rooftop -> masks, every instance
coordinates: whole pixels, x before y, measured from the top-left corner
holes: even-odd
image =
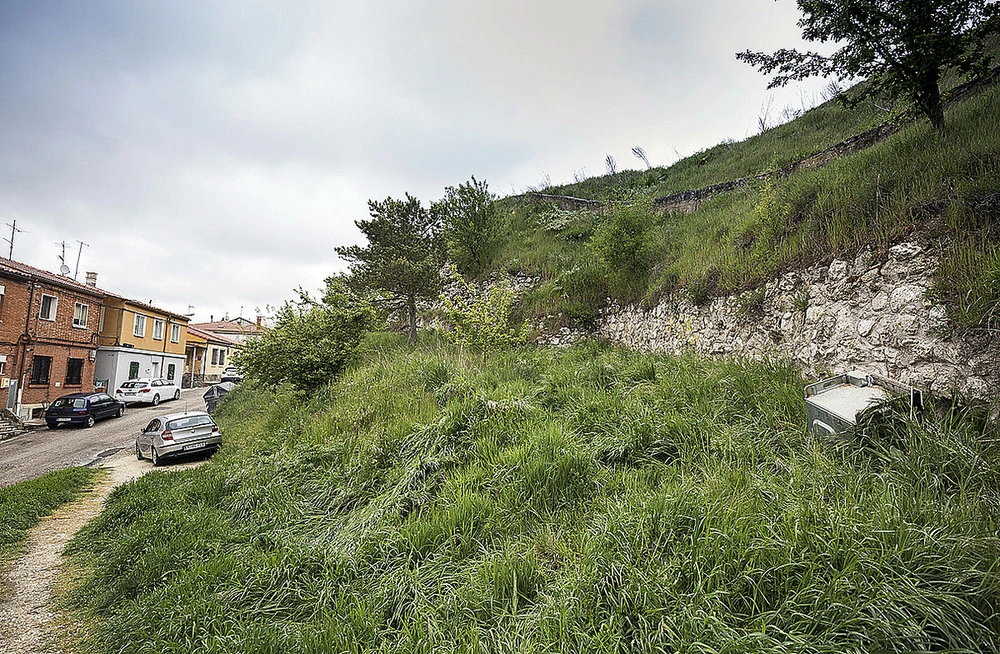
[[[195,336],[203,339],[207,341],[222,344],[238,347],[242,347],[243,344],[221,334],[206,331],[194,325],[188,325],[188,333]]]
[[[196,323],[189,325],[205,331],[216,332],[246,333],[251,334],[259,333],[264,330],[256,324],[246,319],[240,318],[236,319],[202,323]]]
[[[157,307],[151,304],[108,292],[103,292],[107,297],[119,299],[132,305],[151,311],[158,312],[188,323],[190,321],[190,317]]]
[[[0,270],[17,275],[37,278],[41,281],[79,292],[99,297],[105,297],[105,292],[98,288],[80,283],[71,278],[38,268],[12,259],[0,258]]]

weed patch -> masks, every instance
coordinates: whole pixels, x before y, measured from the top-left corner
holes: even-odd
[[[595,343],[559,350],[501,353],[485,362],[427,338],[413,349],[399,338],[373,336],[361,346],[367,357],[315,398],[302,400],[287,390],[236,389],[220,410],[228,446],[203,467],[172,474],[149,474],[114,491],[104,514],[75,539],[72,552],[93,562],[93,572],[76,590],[72,601],[95,612],[94,651],[244,652],[249,651],[692,651],[703,647],[719,651],[994,651],[1000,642],[995,495],[1000,464],[995,423],[956,413],[932,424],[898,423],[886,445],[849,457],[812,440],[803,429],[802,382],[789,366],[636,354]]]

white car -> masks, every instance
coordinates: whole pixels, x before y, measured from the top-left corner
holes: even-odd
[[[134,379],[122,383],[116,391],[115,398],[126,403],[145,402],[157,406],[161,401],[180,399],[180,388],[172,381],[161,379]]]

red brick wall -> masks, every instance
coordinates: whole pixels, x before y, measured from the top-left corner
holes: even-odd
[[[25,332],[28,303],[30,293],[29,282],[15,279],[0,278],[0,284],[5,285],[5,292],[0,309],[0,343],[9,344],[17,344],[19,337]]]
[[[28,348],[25,358],[23,394],[22,403],[26,405],[50,402],[62,395],[75,392],[89,392],[93,390],[94,372],[94,365],[89,359],[90,347],[53,345],[34,341]],[[51,356],[48,384],[34,384],[30,382],[33,360],[37,356]],[[65,385],[69,358],[83,359],[83,368],[80,384]]]
[[[30,282],[13,278],[0,278],[5,290],[0,312],[0,354],[7,354],[7,361],[3,376],[19,379],[22,391],[22,404],[29,405],[50,402],[61,395],[72,392],[87,392],[93,390],[94,365],[90,360],[90,351],[96,348],[96,340],[101,308],[101,299],[82,292],[63,288],[43,282],[36,282],[33,294]],[[30,384],[32,361],[35,356],[51,356],[48,384]],[[83,359],[81,383],[65,386],[69,358]],[[39,315],[43,294],[57,297],[55,321],[42,320]],[[89,311],[86,328],[73,327],[73,318],[76,301],[88,305]],[[29,338],[25,338],[26,325]]]

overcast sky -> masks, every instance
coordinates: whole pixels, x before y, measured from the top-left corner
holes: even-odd
[[[757,117],[769,94],[764,77],[734,59],[735,51],[799,46],[798,13],[792,0],[600,0],[405,0],[356,1],[147,0],[4,0],[0,5],[0,226],[17,220],[14,258],[55,272],[60,267],[58,242],[67,241],[67,264],[75,269],[79,239],[85,242],[79,271],[98,271],[100,287],[182,313],[194,306],[195,320],[252,314],[292,297],[294,287],[320,288],[323,278],[344,267],[333,248],[362,240],[353,221],[367,218],[367,200],[411,193],[427,202],[474,174],[503,195],[550,178],[554,184],[572,180],[576,171],[602,175],[604,154],[611,153],[622,168],[638,166],[629,150],[642,145],[654,165],[665,164],[729,138],[742,139],[756,130]],[[777,108],[815,93],[821,82],[773,94]]]

